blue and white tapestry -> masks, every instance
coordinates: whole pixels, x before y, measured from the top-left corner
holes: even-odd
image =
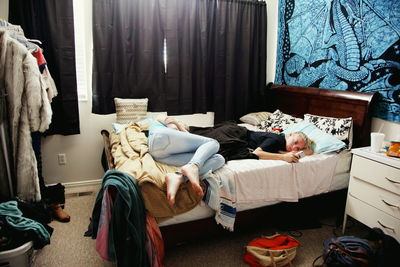
[[[362,92],[379,92],[381,97],[374,111],[373,116],[392,121],[400,122],[400,0],[279,0],[279,20],[277,61],[275,83],[302,86],[306,86]]]

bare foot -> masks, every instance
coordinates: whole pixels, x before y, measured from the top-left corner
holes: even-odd
[[[191,183],[194,190],[196,192],[201,196],[204,194],[202,189],[199,183],[199,169],[197,165],[193,164],[187,164],[183,166],[181,170],[183,175],[185,175]]]
[[[175,197],[180,185],[183,181],[183,179],[182,175],[175,173],[170,173],[166,174],[165,178],[167,186],[167,199],[170,205],[173,206],[175,202]]]

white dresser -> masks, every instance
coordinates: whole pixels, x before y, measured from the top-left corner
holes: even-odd
[[[400,242],[400,159],[386,156],[384,153],[377,153],[371,152],[369,147],[352,149],[353,154],[350,179],[343,225],[343,235],[345,231],[347,216],[350,216],[371,228],[376,227],[382,229],[385,233],[394,237]]]

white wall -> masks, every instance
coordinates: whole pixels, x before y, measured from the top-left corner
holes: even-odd
[[[8,18],[9,0],[0,0],[0,19],[4,20],[8,20]]]
[[[115,114],[105,116],[97,115],[91,113],[91,69],[90,71],[91,64],[87,64],[87,71],[86,75],[88,85],[89,101],[79,101],[81,135],[65,136],[56,135],[43,138],[42,149],[43,175],[47,183],[70,183],[100,179],[103,174],[100,160],[102,151],[102,138],[100,134],[101,129],[111,129],[111,124],[115,119]],[[268,14],[268,27],[267,38],[268,42],[267,53],[267,83],[274,80],[276,54],[277,34],[277,13],[278,7],[277,0],[267,0]],[[372,130],[376,131],[380,128],[386,135],[388,140],[400,139],[400,123],[394,123],[374,118],[372,122]],[[91,63],[91,7],[90,1],[84,1],[82,8],[84,9],[86,22],[79,27],[84,27],[86,34],[87,51],[86,58]],[[212,113],[208,114],[198,114],[193,117],[183,116],[179,118],[187,123],[189,119],[194,118],[194,124],[204,126],[214,123]],[[0,0],[0,17],[8,17],[4,11],[8,9],[8,0]],[[57,158],[58,153],[65,153],[67,157],[67,165],[58,165]]]

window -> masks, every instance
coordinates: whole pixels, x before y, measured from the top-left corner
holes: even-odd
[[[87,8],[86,9],[84,5],[86,1],[73,0],[74,22],[75,46],[76,72],[78,96],[79,101],[88,101],[88,84],[87,73],[88,75],[87,66],[87,55],[86,51],[85,32],[85,27],[82,25],[87,25],[84,14]]]
[[[164,38],[163,54],[164,66],[164,73],[167,73],[167,47],[166,38]]]

